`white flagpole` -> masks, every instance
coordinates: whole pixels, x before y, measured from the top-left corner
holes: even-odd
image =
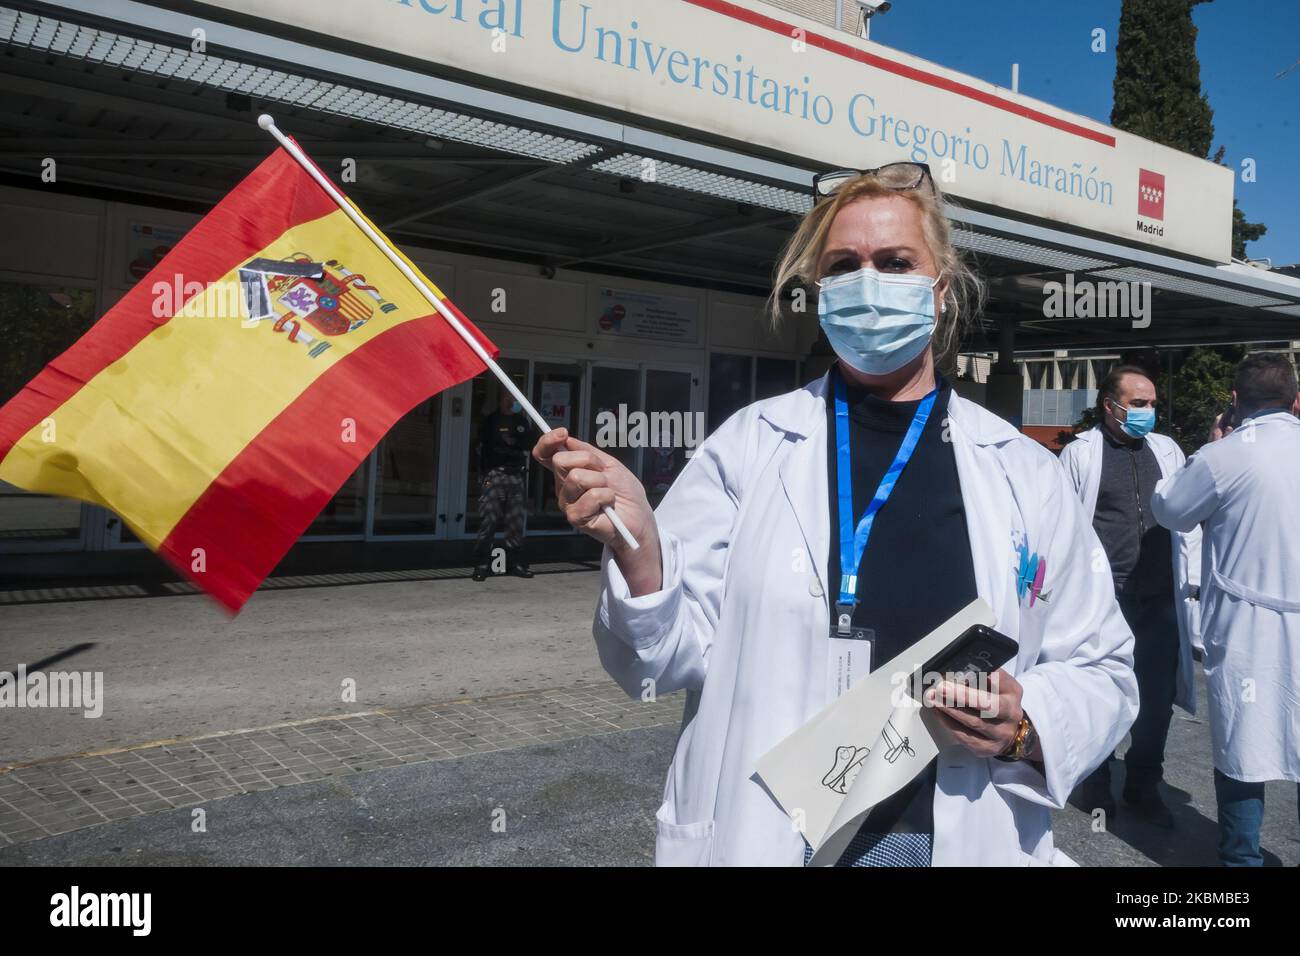
[[[532,419],[542,432],[550,432],[552,428],[464,325],[428,287],[421,278],[359,214],[336,188],[307,158],[299,146],[281,132],[270,115],[263,114],[258,117],[258,126],[272,134],[278,142],[329,195],[358,228],[362,230],[393,264],[426,298],[492,372]],[[640,546],[611,505],[602,509],[631,550],[637,550]]]

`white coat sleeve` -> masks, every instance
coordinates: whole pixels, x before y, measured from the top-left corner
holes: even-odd
[[[1200,586],[1201,565],[1202,530],[1199,521],[1195,527],[1184,533],[1187,550],[1187,586],[1192,589]],[[1178,468],[1173,474],[1176,474],[1186,466],[1186,458],[1180,447],[1175,445],[1175,458]]]
[[[1214,474],[1207,455],[1195,453],[1178,471],[1158,483],[1152,497],[1151,506],[1153,515],[1162,526],[1179,532],[1189,532],[1213,514],[1218,508],[1220,496]]]
[[[663,563],[661,590],[634,598],[608,547],[602,556],[602,584],[593,627],[598,653],[604,668],[630,696],[641,697],[649,686],[658,694],[701,689],[706,674],[708,654],[718,619],[730,538],[738,510],[739,492],[727,470],[744,457],[746,427],[750,417],[743,412],[734,416],[705,441],[686,465],[655,512]]]
[[[1080,443],[1077,439],[1065,445],[1058,459],[1076,494],[1081,494],[1081,488],[1083,483],[1078,460]]]
[[[1042,597],[1031,607],[1020,605],[1021,641],[1031,629],[1037,630],[1042,644],[1037,659],[1016,676],[1023,688],[1022,709],[1031,719],[1039,737],[1043,773],[1028,762],[988,761],[993,785],[1029,801],[1061,810],[1075,786],[1108,756],[1128,731],[1138,711],[1138,690],[1133,668],[1133,635],[1116,601],[1109,562],[1064,470],[1051,461],[1040,464],[1038,481],[1042,497],[1037,513],[1038,554],[1047,561]]]

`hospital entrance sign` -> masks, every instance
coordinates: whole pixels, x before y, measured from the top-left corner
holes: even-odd
[[[336,37],[518,87],[717,135],[830,166],[867,167],[904,159],[927,162],[952,196],[1216,262],[1230,262],[1233,171],[786,12],[754,0],[214,0],[207,5]]]

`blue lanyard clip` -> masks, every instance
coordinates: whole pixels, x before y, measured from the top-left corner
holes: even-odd
[[[840,635],[846,637],[851,636],[852,632],[852,617],[857,601],[850,603],[837,602],[835,606],[837,618],[836,623],[836,632]]]

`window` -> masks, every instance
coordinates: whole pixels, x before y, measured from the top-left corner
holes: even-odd
[[[1118,365],[1117,360],[1110,358],[1104,359],[1096,359],[1090,360],[1093,378],[1093,386],[1099,388],[1109,373],[1111,369]]]
[[[685,444],[687,440],[697,443],[704,437],[698,434],[692,419],[691,402],[691,372],[659,369],[646,369],[645,376],[646,411],[651,415],[651,445],[643,450],[641,477],[650,503],[657,506],[687,461]]]
[[[438,461],[442,404],[442,396],[438,395],[421,403],[397,422],[381,441],[377,450],[374,525],[375,534],[430,534],[437,531]]]
[[[1035,362],[1026,362],[1025,365],[1029,381],[1029,389],[1036,389],[1051,388],[1053,383],[1051,376],[1052,361],[1037,361]]]
[[[0,405],[9,401],[52,360],[69,347],[91,327],[96,311],[95,294],[92,290],[58,285],[0,281],[0,340],[5,344],[0,350]],[[7,544],[22,542],[78,541],[81,536],[82,503],[76,500],[30,493],[0,481],[0,542]]]
[[[798,363],[794,360],[719,353],[710,353],[708,429],[711,433],[737,411],[757,400],[785,393],[798,387]]]
[[[755,388],[754,400],[776,396],[793,390],[798,387],[797,372],[797,364],[794,360],[759,357],[756,361]]]
[[[714,431],[733,414],[752,402],[753,357],[720,353],[711,353],[710,358],[708,425],[710,434]]]

